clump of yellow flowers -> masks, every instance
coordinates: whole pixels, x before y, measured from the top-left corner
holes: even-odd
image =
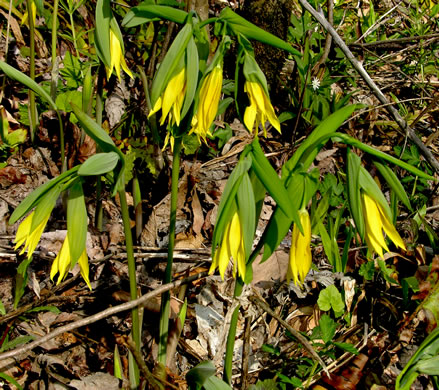
[[[289,283],[292,278],[296,286],[298,282],[302,284],[311,267],[312,260],[311,251],[311,226],[309,214],[306,209],[298,210],[299,217],[303,230],[303,235],[300,231],[296,224],[294,223],[291,241],[291,245],[287,275],[287,282]]]
[[[398,247],[405,250],[405,246],[403,241],[381,206],[377,201],[367,194],[363,192],[362,195],[362,210],[364,215],[365,225],[365,239],[368,247],[371,251],[375,251],[382,259],[383,255],[383,250],[389,251],[383,234],[383,230],[393,243]]]

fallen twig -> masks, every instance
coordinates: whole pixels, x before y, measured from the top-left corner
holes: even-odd
[[[270,308],[267,303],[257,296],[254,295],[249,297],[249,300],[257,305],[275,319],[296,338],[310,354],[314,360],[316,360],[321,366],[326,374],[330,377],[330,374],[325,363],[315,351],[311,345],[305,337],[293,328]]]
[[[180,286],[205,277],[208,275],[207,271],[202,272],[184,279],[169,283],[157,288],[135,300],[109,308],[86,318],[82,319],[60,327],[40,338],[30,343],[0,354],[0,361],[12,357],[16,357],[30,351],[36,347],[66,332],[68,332],[83,326],[88,325],[121,312],[126,311],[141,305],[153,297]]]
[[[310,5],[307,0],[298,0],[302,5],[332,36],[335,42],[340,48],[351,63],[381,103],[386,105],[386,109],[410,139],[414,142],[430,165],[439,173],[439,162],[428,148],[424,144],[414,131],[401,116],[395,107],[389,104],[389,101],[372,79],[363,67],[361,63],[357,60],[344,41],[326,19],[322,12],[319,12]]]

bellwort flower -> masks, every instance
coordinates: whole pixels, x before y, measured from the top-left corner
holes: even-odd
[[[233,273],[236,277],[236,268],[240,277],[244,280],[246,268],[246,260],[243,236],[243,231],[238,212],[235,212],[225,229],[221,245],[219,247],[216,251],[211,266],[209,270],[209,274],[212,274],[218,266],[218,268],[222,279],[224,279],[225,272],[231,257],[234,261],[234,266]]]
[[[31,4],[31,8],[33,19],[34,27],[35,25],[36,19],[36,15],[37,9],[36,5],[34,1],[32,1]],[[25,25],[28,20],[29,15],[28,10],[26,10],[22,18],[21,25]]]
[[[24,246],[20,253],[20,255],[24,253],[27,249],[27,254],[28,258],[32,255],[38,243],[46,225],[50,216],[50,211],[47,214],[33,231],[31,231],[32,223],[35,213],[34,211],[22,221],[17,230],[16,236],[14,242],[16,243],[15,250],[17,250],[20,246],[24,244]]]
[[[222,82],[223,81],[222,64],[219,63],[218,65],[214,67],[210,73],[205,77],[200,90],[199,101],[197,112],[192,121],[192,128],[190,133],[194,132],[199,138],[201,137],[205,142],[207,135],[211,135],[209,130],[218,110],[219,101],[221,96]]]
[[[246,80],[244,87],[244,90],[248,95],[251,104],[246,108],[244,115],[244,122],[249,131],[252,132],[256,123],[256,130],[258,127],[261,123],[266,137],[266,131],[265,124],[267,120],[271,123],[274,128],[280,132],[280,122],[276,116],[272,105],[263,87],[258,82]]]
[[[161,109],[162,111],[162,116],[160,120],[160,125],[163,125],[167,117],[169,116],[168,120],[173,124],[180,125],[181,115],[181,111],[185,97],[186,87],[186,71],[184,66],[178,73],[171,78],[162,95],[156,101],[152,110],[147,117],[149,117],[157,112]]]
[[[110,65],[107,69],[107,77],[109,80],[114,68],[119,81],[120,79],[120,67],[133,79],[133,74],[129,69],[126,63],[123,53],[123,48],[122,43],[110,27],[110,52],[111,54]]]
[[[61,248],[52,265],[50,275],[51,281],[58,274],[57,284],[59,284],[64,278],[71,267],[71,262],[70,249],[67,234],[65,240]],[[91,291],[91,285],[89,279],[89,266],[87,254],[85,248],[78,260],[81,275]]]
[[[291,245],[287,275],[287,282],[289,283],[292,278],[295,284],[299,283],[302,284],[307,274],[311,267],[312,260],[310,243],[311,245],[311,226],[309,214],[305,209],[298,211],[304,234],[302,234],[296,224],[294,224],[291,241]]]
[[[367,194],[363,192],[362,197],[362,206],[365,219],[365,239],[368,247],[371,251],[375,251],[382,259],[383,255],[383,250],[389,251],[384,238],[383,231],[385,232],[390,239],[396,246],[405,250],[405,244],[386,214],[380,204]]]

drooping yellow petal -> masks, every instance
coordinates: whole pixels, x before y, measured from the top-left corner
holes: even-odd
[[[16,235],[14,242],[16,243],[14,250],[17,250],[20,246],[24,244],[29,235],[31,226],[32,224],[32,220],[34,213],[33,211],[32,213],[27,216],[20,224],[17,230]]]
[[[20,254],[22,254],[27,251],[27,256],[29,257],[32,255],[36,248],[43,232],[50,216],[50,211],[43,219],[37,227],[32,231],[30,231],[35,213],[36,212],[32,212],[29,216],[25,218],[18,228],[15,240],[16,244],[15,249],[17,249],[24,244]]]
[[[68,240],[67,234],[62,246],[52,265],[50,276],[52,281],[58,272],[57,285],[63,280],[67,273],[70,268],[71,263],[70,254],[70,250]]]
[[[383,228],[385,232],[392,242],[398,247],[402,249],[406,250],[405,244],[404,243],[401,237],[398,232],[397,232],[395,227],[388,219],[385,215],[384,212],[380,206],[378,206],[381,214],[383,224]]]
[[[80,268],[80,272],[82,277],[86,283],[90,290],[92,290],[89,278],[89,265],[87,253],[85,249],[84,250],[78,261],[79,266]]]
[[[115,33],[110,28],[110,65],[107,69],[107,77],[109,80],[114,68],[119,81],[120,79],[120,70],[121,66],[126,73],[133,79],[133,74],[128,68],[125,59],[123,55],[122,44]]]
[[[160,123],[162,125],[164,124],[165,120],[174,104],[177,102],[178,105],[181,100],[181,96],[183,93],[183,98],[184,100],[185,80],[185,68],[183,67],[176,75],[172,77],[165,89],[163,96],[162,103],[162,117]],[[179,119],[180,112],[178,112],[178,118],[175,117],[175,111],[174,114],[174,119],[179,126],[180,121],[180,117]]]
[[[295,224],[293,228],[288,268],[287,273],[287,283],[289,283],[292,278],[296,285],[299,283],[303,283],[305,278],[311,267],[312,259],[310,243],[311,245],[311,225],[309,215],[306,210],[299,210],[299,216],[304,233],[303,235]]]

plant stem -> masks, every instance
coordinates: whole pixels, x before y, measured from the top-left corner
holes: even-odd
[[[28,18],[30,34],[30,78],[35,81],[35,29],[34,16],[32,6],[32,0],[27,0],[27,6]],[[29,119],[31,130],[31,141],[34,142],[35,133],[37,125],[37,114],[35,97],[35,93],[31,90],[29,90]]]
[[[170,226],[169,227],[168,260],[163,283],[165,284],[171,282],[172,278],[172,273],[173,255],[175,243],[175,235],[176,215],[178,191],[178,185],[180,165],[180,156],[182,143],[182,139],[180,137],[175,139],[173,154],[171,186]],[[162,295],[160,318],[159,346],[158,351],[158,362],[164,365],[166,364],[166,355],[168,334],[170,303],[170,292],[168,291]]]
[[[238,319],[239,315],[240,305],[235,308],[231,318],[229,331],[227,339],[226,348],[226,353],[224,362],[224,366],[223,379],[226,383],[231,384],[232,374],[232,366],[233,360],[235,339]],[[241,295],[244,285],[244,281],[240,278],[236,279],[234,294],[234,298],[238,297]]]
[[[51,76],[51,97],[55,102],[56,98],[57,80],[58,73],[57,54],[57,26],[58,16],[59,0],[55,0],[53,5],[52,22],[52,29],[51,33],[52,37],[51,50],[52,63]]]
[[[130,294],[131,301],[137,299],[136,263],[135,262],[130,222],[129,214],[125,190],[123,189],[118,191],[120,202],[125,238],[129,274]],[[140,351],[140,335],[139,312],[137,306],[131,310],[132,316],[132,337],[138,351]],[[139,375],[137,364],[135,367],[137,379]]]

